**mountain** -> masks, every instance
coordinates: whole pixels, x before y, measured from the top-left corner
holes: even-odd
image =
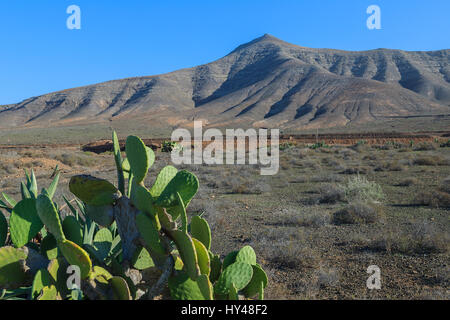
[[[240,46],[223,58],[208,64],[160,75],[116,80],[88,86],[61,91],[27,99],[19,103],[0,109],[0,128],[13,127],[44,127],[96,122],[144,120],[173,127],[192,125],[192,119],[202,119],[211,126],[246,127],[274,127],[294,129],[305,129],[362,124],[393,117],[412,117],[420,115],[450,114],[450,50],[418,52],[384,49],[365,51],[347,51],[328,49],[312,49],[291,44],[269,35],[265,35],[246,44]]]

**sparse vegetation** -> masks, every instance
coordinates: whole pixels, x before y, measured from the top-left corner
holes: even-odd
[[[377,222],[380,218],[381,211],[379,205],[378,207],[372,204],[365,203],[361,202],[356,202],[348,205],[342,209],[338,211],[333,214],[333,222],[336,224],[352,224],[369,223],[373,223]]]
[[[177,167],[195,173],[200,182],[199,192],[187,209],[188,218],[199,214],[209,222],[213,236],[213,250],[223,257],[237,246],[251,244],[261,256],[261,264],[268,273],[269,281],[266,294],[269,299],[302,299],[368,298],[366,288],[355,283],[355,278],[365,279],[366,275],[361,265],[369,265],[376,261],[385,276],[395,280],[381,291],[372,292],[370,297],[383,298],[415,299],[424,296],[445,297],[446,283],[436,277],[436,271],[444,266],[450,254],[447,247],[449,230],[445,196],[449,194],[450,168],[447,161],[450,157],[450,148],[414,150],[420,143],[409,144],[406,140],[401,148],[389,147],[376,148],[368,142],[358,147],[331,146],[327,148],[310,149],[307,145],[297,144],[280,152],[280,161],[284,168],[275,177],[261,178],[258,166],[181,165]],[[16,199],[22,197],[17,186],[24,167],[34,168],[37,176],[46,186],[51,182],[49,178],[57,164],[64,173],[55,199],[60,199],[62,194],[69,194],[66,177],[84,172],[110,180],[114,178],[116,169],[110,153],[94,154],[80,152],[78,147],[45,148],[33,150],[20,147],[0,153],[0,192],[6,192]],[[155,164],[145,180],[145,185],[153,185],[157,173],[170,162],[170,154],[157,151]],[[86,163],[70,160],[66,164],[61,161],[63,153],[93,160]],[[407,266],[409,280],[400,287],[394,282],[403,276],[405,266]],[[434,159],[434,165],[421,165],[413,161],[422,157]],[[64,203],[57,203],[63,210],[63,216],[68,213]],[[427,236],[417,237],[422,232]]]
[[[358,201],[367,203],[370,202],[378,202],[384,199],[385,196],[380,185],[373,181],[369,181],[366,177],[360,175],[356,175],[358,176],[350,177],[346,185],[342,185],[342,189],[344,193],[347,202]]]

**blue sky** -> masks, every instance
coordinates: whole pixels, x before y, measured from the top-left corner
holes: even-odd
[[[322,0],[305,1],[301,0],[145,0],[112,1],[94,0],[46,0],[32,1],[16,0],[0,2],[0,104],[15,103],[27,98],[54,91],[120,78],[164,73],[213,61],[227,54],[239,45],[267,33],[292,43],[307,47],[361,50],[380,48],[391,48],[407,50],[433,50],[450,48],[450,0],[417,0],[356,0],[352,1]],[[374,3],[381,8],[381,30],[368,30],[366,26],[366,8]],[[67,7],[74,4],[81,8],[81,30],[70,30],[66,28]]]

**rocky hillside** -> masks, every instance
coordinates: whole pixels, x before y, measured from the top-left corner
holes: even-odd
[[[420,53],[383,49],[356,52],[327,49],[311,49],[290,44],[269,35],[264,36],[242,45],[226,56],[209,64],[161,75],[117,80],[33,97],[0,110],[0,127],[40,126],[51,126],[103,121],[117,121],[135,119],[145,119],[174,127],[191,124],[193,119],[203,119],[210,125],[236,127],[275,127],[295,129],[342,126],[350,124],[360,124],[385,118],[450,113],[450,49]]]

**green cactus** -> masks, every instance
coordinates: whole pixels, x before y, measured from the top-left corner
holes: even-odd
[[[140,270],[144,270],[153,267],[155,267],[155,264],[149,253],[146,248],[142,247],[135,251],[134,256],[132,260],[132,264],[135,269]]]
[[[55,207],[51,199],[46,195],[40,194],[36,201],[36,209],[41,221],[42,221],[49,231],[54,236],[57,241],[63,241],[65,238],[58,212]]]
[[[250,298],[254,296],[263,292],[264,288],[267,286],[268,280],[267,276],[263,269],[257,264],[253,265],[252,266],[253,270],[253,274],[252,278],[250,282],[243,290],[244,293],[246,297]]]
[[[191,233],[193,237],[201,241],[205,247],[209,250],[210,250],[211,244],[211,231],[207,222],[207,221],[199,216],[194,216],[191,220],[190,227]]]
[[[238,290],[237,289],[234,284],[235,283],[231,283],[229,290],[228,296],[229,300],[239,300]]]
[[[227,267],[222,273],[219,278],[214,288],[215,292],[221,295],[228,295],[232,283],[238,291],[246,287],[250,282],[252,278],[253,274],[253,269],[251,265],[247,263],[243,262],[235,262]]]
[[[132,190],[131,199],[133,203],[139,210],[148,214],[154,217],[157,214],[153,205],[154,201],[152,196],[148,190],[143,186],[139,185],[136,185],[134,180]]]
[[[230,265],[232,264],[236,261],[237,253],[238,255],[239,251],[232,251],[226,256],[225,257],[222,265],[222,269],[224,270]]]
[[[51,234],[46,234],[48,235],[44,237],[41,242],[40,249],[40,253],[45,257],[50,260],[55,259],[57,258],[59,253],[57,243],[55,237]]]
[[[178,202],[177,193],[179,193],[183,201],[185,207],[187,207],[192,198],[196,193],[198,189],[198,181],[197,177],[193,174],[185,170],[182,170],[177,173],[174,178],[170,181],[157,199],[156,204],[161,207],[167,208],[169,213],[172,215],[173,219],[177,219],[180,215],[180,211],[175,209],[178,207]]]
[[[69,290],[67,287],[67,279],[69,275],[67,273],[67,268],[69,265],[66,260],[62,257],[55,259],[51,260],[47,268],[48,271],[57,289],[57,290],[61,297],[65,297],[69,294]]]
[[[69,264],[79,266],[81,274],[81,278],[84,279],[88,278],[91,272],[92,267],[92,263],[90,258],[86,251],[74,243],[69,240],[63,240],[58,242],[58,246],[61,252]]]
[[[42,290],[46,287],[54,286],[55,284],[50,274],[47,269],[40,269],[36,274],[33,281],[31,291],[31,295],[32,299],[37,299],[41,294]]]
[[[205,290],[204,279],[200,275],[197,281],[192,280],[187,273],[182,271],[174,275],[169,278],[168,284],[172,298],[178,300],[209,300],[211,297],[211,293],[209,293]],[[202,286],[202,289],[199,287]]]
[[[199,269],[200,269],[201,274],[208,276],[210,275],[211,268],[210,267],[210,258],[207,250],[203,243],[198,240],[194,238],[192,238],[197,256]]]
[[[240,249],[236,256],[235,262],[245,262],[251,265],[255,265],[256,263],[256,256],[255,252],[252,247],[248,246],[244,246],[244,247]]]
[[[83,244],[83,230],[81,225],[77,219],[73,216],[66,216],[63,221],[62,225],[63,231],[67,239],[75,243],[80,246]]]
[[[4,246],[5,245],[8,233],[8,224],[6,219],[2,212],[0,210],[0,247]]]
[[[221,273],[222,269],[222,263],[219,255],[216,255],[209,251],[210,261],[210,270],[211,268],[210,275],[210,281],[214,283],[215,282],[217,281]]]
[[[85,212],[88,217],[96,223],[100,225],[101,226],[106,227],[110,226],[113,222],[114,220],[114,216],[113,212],[114,208],[112,205],[96,206],[94,206],[86,204],[85,207]]]
[[[126,151],[128,161],[130,165],[130,171],[133,175],[136,183],[140,184],[145,178],[149,169],[153,163],[155,159],[154,153],[151,149],[147,148],[141,139],[135,136],[129,136],[126,141],[125,149]]]
[[[49,301],[55,300],[59,300],[61,299],[58,294],[56,286],[52,285],[50,286],[46,286],[42,288],[42,292],[40,296],[37,297],[37,300],[51,300]]]
[[[42,229],[43,225],[36,211],[35,199],[24,199],[19,202],[16,205],[13,209],[10,218],[10,231],[11,239],[15,246],[19,248],[27,244],[30,240],[36,236],[38,232]]]
[[[113,131],[112,136],[113,145],[113,149],[118,177],[118,187],[119,191],[123,194],[125,193],[125,178],[124,173],[122,168],[122,164],[123,160],[122,159],[119,141],[117,135],[115,131]]]
[[[257,263],[255,251],[249,246],[230,252],[222,262],[220,256],[211,252],[211,231],[206,220],[198,216],[193,216],[189,225],[186,208],[197,191],[199,182],[195,175],[185,170],[179,171],[171,166],[164,167],[156,178],[155,183],[147,189],[143,182],[155,158],[154,153],[137,137],[127,137],[126,148],[127,158],[122,160],[117,135],[113,132],[114,154],[118,176],[118,188],[106,180],[84,175],[71,177],[69,188],[77,198],[71,201],[62,196],[71,214],[62,221],[58,203],[52,201],[59,181],[59,172],[55,167],[53,183],[38,196],[36,179],[33,169],[29,175],[25,170],[26,182],[21,184],[22,200],[18,202],[3,193],[4,202],[0,200],[0,207],[10,213],[9,228],[11,236],[8,241],[8,222],[4,215],[0,214],[0,286],[14,289],[6,295],[0,292],[0,298],[30,298],[38,300],[51,300],[110,299],[127,300],[158,296],[167,284],[173,299],[189,299],[208,300],[215,299],[263,298],[267,280],[266,274]],[[82,282],[81,288],[68,289],[66,283],[69,276],[66,271],[69,265],[76,265],[80,267]],[[158,270],[161,278],[152,286],[148,286],[142,276]],[[28,291],[15,289],[21,285],[28,285]],[[19,248],[1,247],[12,243]]]
[[[194,244],[191,237],[184,232],[179,230],[173,230],[170,234],[178,249],[181,258],[184,264],[185,269],[190,278],[194,281],[200,274],[200,270],[198,265],[197,254],[195,250]]]
[[[104,229],[101,229],[95,234],[94,239],[93,245],[94,251],[96,258],[103,262],[108,256],[110,252],[112,247],[113,237],[111,231],[106,228],[102,228]]]
[[[117,276],[115,276],[111,278],[109,283],[110,283],[112,289],[113,295],[114,300],[132,300],[131,295],[129,287],[127,283],[124,278]]]
[[[8,246],[0,248],[0,287],[5,288],[16,288],[23,284],[26,279],[26,274],[24,270],[24,266],[27,255],[24,251]]]
[[[89,175],[79,175],[71,177],[69,184],[69,188],[72,193],[84,202],[89,205],[96,206],[104,206],[113,204],[121,195],[120,191],[112,184],[105,180],[93,177]]]
[[[150,191],[151,195],[155,198],[159,197],[161,193],[162,193],[169,183],[176,175],[178,171],[179,170],[172,166],[165,166],[160,172],[157,177],[155,182],[151,188]]]
[[[6,194],[4,193],[2,193],[2,195],[5,200],[7,204],[10,208],[14,207],[17,203],[15,200]]]
[[[137,226],[140,233],[154,260],[158,263],[163,263],[166,255],[166,251],[163,245],[159,236],[159,233],[153,219],[145,214],[143,213],[139,213],[136,218]]]

